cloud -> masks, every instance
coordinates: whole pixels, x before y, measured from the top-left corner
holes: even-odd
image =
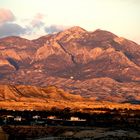
[[[26,26],[22,27],[21,25],[16,23],[15,17],[13,13],[10,10],[6,9],[0,9],[0,38],[8,36],[27,36],[29,38],[39,36],[42,34],[44,34],[49,33],[47,34],[59,32],[64,30],[69,27],[67,27],[62,25],[54,25],[46,26],[44,21],[45,17],[46,16],[40,13],[38,13],[31,19],[27,19],[24,21]]]
[[[15,18],[15,17],[13,13],[9,10],[8,9],[0,8],[0,39],[1,37],[12,36],[18,36],[24,34],[25,34],[31,30],[27,28],[28,27],[24,28],[21,26],[15,23],[14,24]]]
[[[45,32],[49,34],[60,32],[68,28],[67,26],[59,25],[50,25],[52,26],[45,27]]]
[[[31,22],[31,26],[34,28],[42,28],[40,27],[44,26],[45,23],[43,22],[44,16],[43,14],[39,13],[38,14],[37,13]]]
[[[6,9],[0,8],[0,38],[8,36],[36,36],[37,33],[39,32],[39,33],[43,31],[44,31],[45,34],[44,28],[45,24],[43,20],[44,20],[45,16],[43,14],[39,13],[38,13],[31,19],[27,19],[22,23],[26,26],[22,27],[20,24],[16,23],[16,18],[12,12],[10,10]],[[25,21],[25,25],[24,23]]]
[[[42,20],[44,17],[44,15],[40,13],[38,13],[35,15],[35,19]]]
[[[29,31],[28,30],[27,28],[24,28],[19,25],[15,23],[6,23],[1,25],[0,26],[0,37],[13,36],[18,36],[24,34],[25,34]]]
[[[11,22],[15,20],[15,16],[14,15],[10,10],[2,8],[0,8],[0,24],[2,24],[6,22]]]

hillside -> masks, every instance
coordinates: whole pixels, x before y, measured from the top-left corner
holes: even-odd
[[[31,85],[45,87],[50,85],[54,85],[71,93],[79,95],[79,94],[85,97],[91,97],[98,101],[128,102],[134,102],[140,101],[140,60],[140,46],[134,42],[118,36],[110,32],[102,30],[97,30],[93,32],[89,32],[80,27],[76,26],[61,32],[54,34],[44,36],[34,40],[29,40],[18,37],[13,36],[0,39],[0,84],[25,85]],[[32,95],[39,99],[42,95],[38,94],[37,96],[34,94]],[[8,98],[12,100],[13,94],[11,93]],[[24,96],[21,100],[26,98]]]
[[[29,86],[19,85],[15,86],[11,85],[0,85],[0,107],[1,109],[16,110],[48,110],[54,107],[55,108],[63,109],[68,107],[68,108],[76,110],[83,110],[87,108],[87,109],[100,108],[100,107],[105,108],[125,108],[140,109],[140,105],[132,105],[128,103],[123,104],[115,103],[111,102],[97,101],[93,98],[86,98],[82,97],[79,95],[74,95],[67,92],[59,88],[54,87],[54,86],[47,87],[41,88],[43,87]]]
[[[41,110],[45,109],[49,109],[53,107],[64,108],[67,106],[72,107],[77,107],[75,105],[81,102],[81,103],[85,102],[85,103],[90,101],[90,99],[88,100],[83,98],[79,95],[73,95],[63,91],[62,89],[59,89],[53,86],[44,88],[33,86],[29,86],[19,85],[15,86],[11,85],[0,85],[0,106],[1,108],[12,109],[20,110],[25,109],[30,109],[30,110],[34,109]],[[80,104],[79,107],[80,109]],[[73,103],[74,102],[76,103]]]

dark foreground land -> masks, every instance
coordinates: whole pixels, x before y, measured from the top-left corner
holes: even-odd
[[[44,126],[46,127],[40,126],[3,126],[3,130],[8,132],[10,134],[7,140],[140,140],[140,134],[138,130],[135,130],[127,128],[122,128],[104,127],[77,127],[59,126]]]
[[[45,111],[13,111],[1,110],[0,113],[1,130],[0,135],[4,132],[6,136],[0,137],[0,140],[61,140],[65,139],[72,140],[140,140],[140,110],[123,109],[119,109],[97,108],[92,110],[87,108],[82,111],[71,110],[70,108],[59,109],[57,108],[52,108],[51,110]]]

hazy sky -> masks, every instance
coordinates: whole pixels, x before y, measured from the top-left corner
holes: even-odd
[[[45,34],[60,31],[68,27],[73,26],[80,26],[88,30],[93,31],[97,28],[110,31],[118,35],[135,41],[140,44],[140,0],[0,0],[0,37],[11,35],[18,35],[23,36],[27,38],[35,38]]]

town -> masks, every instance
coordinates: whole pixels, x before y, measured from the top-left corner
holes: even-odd
[[[54,107],[50,110],[43,111],[27,110],[22,111],[8,110],[0,110],[0,125],[32,125],[51,126],[99,126],[104,127],[109,126],[122,127],[126,127],[140,129],[140,110],[124,109],[118,109],[100,108],[90,109],[86,108],[82,111],[71,110],[70,108],[59,109]]]
[[[120,133],[120,131],[123,131],[124,135],[132,131],[133,130],[134,135],[138,134],[140,130],[140,110],[135,109],[137,110],[127,109],[128,108],[123,109],[119,108],[120,109],[113,108],[115,109],[103,108],[85,108],[82,110],[72,110],[68,108],[61,109],[54,107],[50,110],[39,111],[35,110],[24,110],[20,111],[14,110],[6,110],[2,109],[1,108],[0,113],[1,137],[0,138],[4,140],[9,140],[18,139],[23,140],[36,138],[49,137],[58,137],[55,139],[59,140],[58,139],[59,136],[61,140],[62,139],[66,137],[70,139],[74,139],[72,135],[78,133],[79,131],[79,133],[84,131],[84,133],[89,132],[94,133],[95,129],[98,131],[99,129],[99,135],[96,131],[96,134],[99,136],[103,135],[107,130],[109,135],[111,133],[115,134],[116,133]],[[101,129],[104,132],[100,132]],[[126,139],[130,137],[126,136]],[[86,137],[92,137],[90,136],[86,135],[88,136]]]

